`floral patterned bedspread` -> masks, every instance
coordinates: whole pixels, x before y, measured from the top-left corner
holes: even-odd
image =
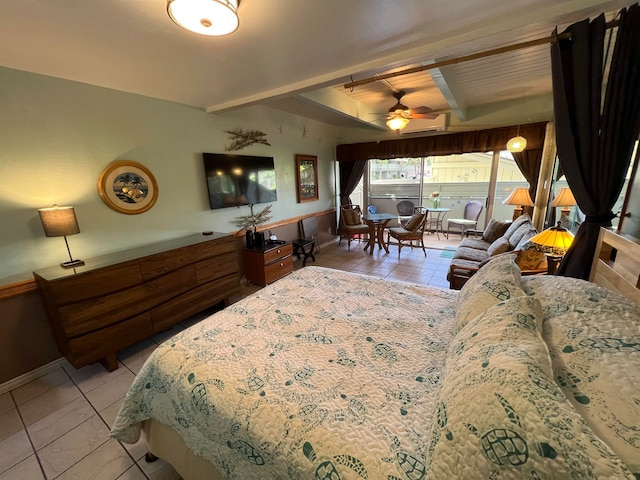
[[[308,479],[312,478],[371,479],[424,478],[429,429],[446,350],[452,339],[457,292],[308,266],[191,327],[158,347],[143,367],[127,395],[112,429],[112,436],[124,442],[137,442],[142,420],[153,418],[175,429],[193,452],[207,459],[229,478]]]

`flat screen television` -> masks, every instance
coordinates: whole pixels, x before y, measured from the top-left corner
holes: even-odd
[[[209,199],[211,209],[216,209],[246,205],[272,202],[277,200],[276,181],[273,157],[265,157],[229,154],[203,153],[203,157],[207,183]]]

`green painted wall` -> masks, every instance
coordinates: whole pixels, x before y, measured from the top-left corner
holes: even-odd
[[[68,260],[63,239],[44,236],[36,209],[54,204],[75,206],[81,233],[67,238],[74,258],[86,258],[205,230],[232,232],[237,230],[233,218],[250,213],[248,206],[213,211],[209,209],[201,152],[223,153],[230,141],[225,131],[239,128],[262,130],[272,146],[256,145],[240,150],[241,154],[274,156],[279,200],[272,207],[272,222],[335,207],[335,151],[337,132],[334,127],[268,108],[254,107],[223,115],[211,115],[193,107],[45,76],[0,67],[0,284],[31,278],[31,271]],[[124,215],[108,208],[98,196],[97,181],[103,169],[114,160],[134,160],[149,168],[158,182],[159,198],[152,210],[136,215]],[[297,204],[295,184],[295,154],[317,155],[319,167],[319,201]]]

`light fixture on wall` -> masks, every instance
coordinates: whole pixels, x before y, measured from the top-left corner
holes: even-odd
[[[198,34],[209,36],[221,36],[229,34],[233,32],[238,28],[239,22],[237,11],[239,0],[167,0],[167,11],[170,17],[176,24],[185,29]]]
[[[548,274],[555,275],[558,265],[573,242],[574,236],[558,222],[556,226],[547,229],[531,238],[531,243],[541,246],[547,257]]]
[[[513,221],[517,218],[522,214],[524,206],[535,206],[531,198],[528,188],[524,187],[515,187],[511,193],[503,202],[503,204],[508,205],[515,205],[513,217]]]
[[[70,261],[61,263],[62,268],[72,268],[77,266],[84,265],[84,261],[80,260],[73,260],[66,236],[80,233],[79,227],[73,206],[59,206],[55,205],[52,207],[42,208],[38,210],[41,221],[46,237],[56,237],[63,236],[65,241]]]
[[[409,122],[409,119],[405,117],[400,114],[394,114],[394,116],[388,120],[387,120],[386,124],[390,129],[398,131],[404,129]]]
[[[506,145],[507,150],[514,153],[521,152],[525,150],[527,144],[527,140],[519,134],[520,126],[518,128],[516,136],[509,139]]]
[[[569,187],[563,187],[558,194],[554,199],[552,203],[552,207],[562,207],[561,214],[567,216],[571,213],[569,207],[577,205],[577,203]]]

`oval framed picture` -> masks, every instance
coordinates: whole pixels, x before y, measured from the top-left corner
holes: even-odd
[[[156,202],[158,195],[158,186],[152,173],[144,166],[136,162],[127,160],[113,161],[102,172],[98,180],[98,193],[105,204],[115,211],[126,214],[140,214],[150,209]]]

